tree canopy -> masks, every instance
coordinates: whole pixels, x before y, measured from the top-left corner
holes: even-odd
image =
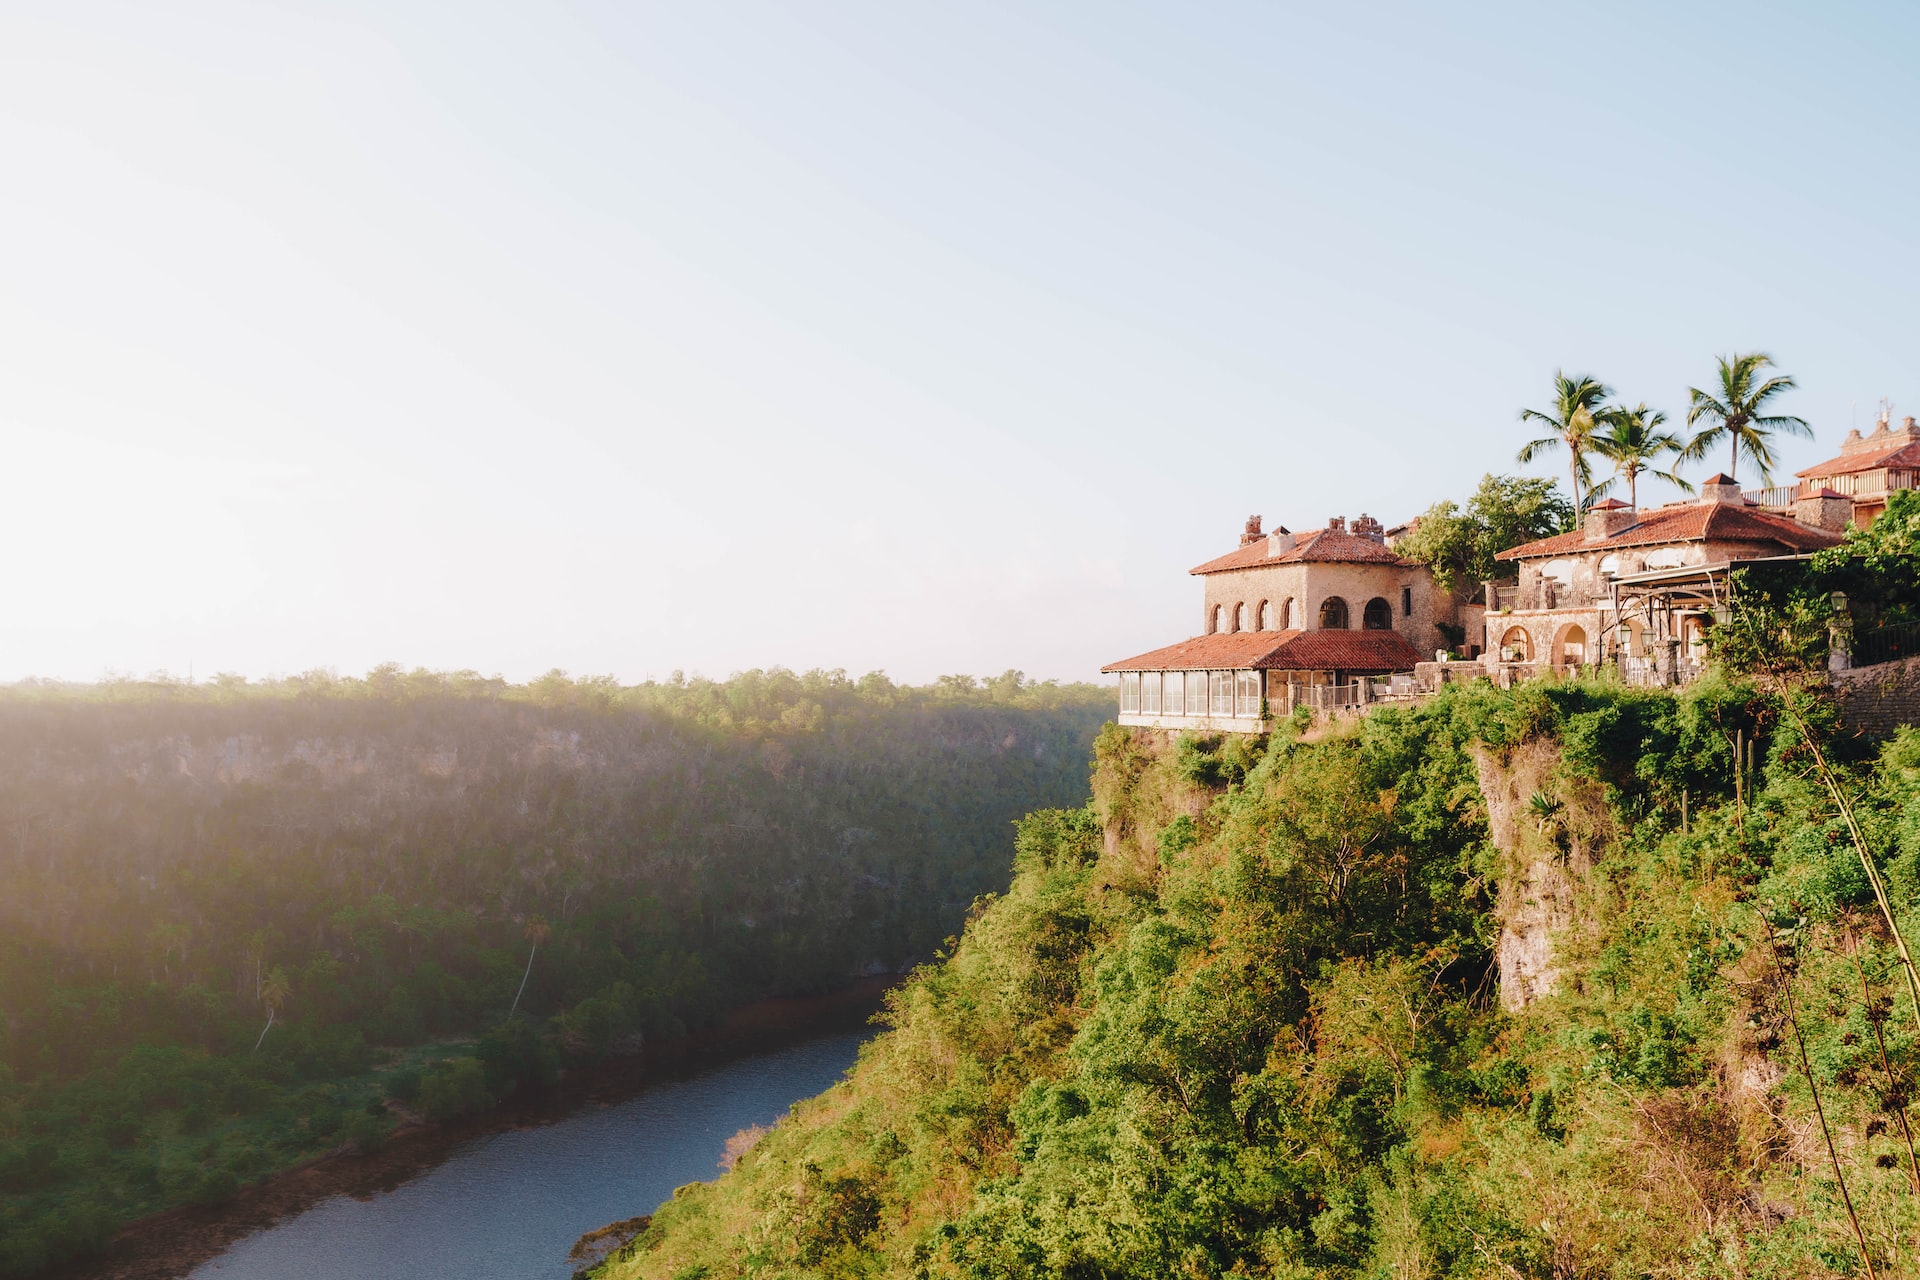
[[[1443,591],[1472,591],[1481,583],[1502,576],[1495,554],[1526,542],[1564,532],[1574,525],[1574,508],[1554,482],[1540,478],[1486,474],[1463,508],[1452,500],[1437,503],[1420,516],[1413,530],[1396,544],[1398,554],[1428,565]]]

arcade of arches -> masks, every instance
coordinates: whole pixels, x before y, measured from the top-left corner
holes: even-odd
[[[1207,619],[1208,633],[1297,629],[1300,625],[1300,602],[1290,597],[1277,604],[1269,599],[1252,604],[1243,602],[1230,607],[1215,605],[1209,611]],[[1352,623],[1349,603],[1342,597],[1330,596],[1321,602],[1317,625],[1322,629],[1349,629]],[[1366,602],[1362,610],[1361,627],[1367,630],[1392,630],[1393,612],[1390,601],[1383,597],[1374,597]]]

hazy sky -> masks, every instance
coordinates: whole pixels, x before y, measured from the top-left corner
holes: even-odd
[[[526,677],[553,667],[630,679],[761,666],[883,668],[902,680],[1010,667],[1066,679],[1197,629],[1199,586],[1184,570],[1231,547],[1246,514],[1309,528],[1336,514],[1401,519],[1513,462],[1519,406],[1544,403],[1555,367],[1587,370],[1677,416],[1718,351],[1765,348],[1803,383],[1792,402],[1821,438],[1788,446],[1789,471],[1825,456],[1882,395],[1920,411],[1916,158],[1920,10],[1911,6],[1083,4],[190,4],[0,3],[0,443],[5,461],[0,676],[363,670],[383,660]]]

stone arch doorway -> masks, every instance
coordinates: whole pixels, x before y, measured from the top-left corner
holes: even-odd
[[[1390,630],[1392,626],[1392,609],[1389,601],[1381,597],[1375,597],[1367,602],[1364,608],[1362,625],[1364,630]]]
[[[1506,661],[1533,662],[1533,644],[1531,636],[1524,627],[1515,625],[1509,628],[1502,636],[1499,643],[1501,658]]]
[[[1319,628],[1324,629],[1348,629],[1350,624],[1348,606],[1343,598],[1336,596],[1330,596],[1321,603],[1319,617]]]
[[[1571,623],[1562,627],[1556,635],[1553,646],[1553,661],[1555,665],[1584,665],[1589,661],[1587,632],[1580,625]]]

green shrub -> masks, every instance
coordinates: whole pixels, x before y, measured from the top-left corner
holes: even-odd
[[[440,1063],[425,1073],[421,1081],[420,1102],[429,1119],[439,1122],[461,1117],[486,1108],[492,1101],[487,1089],[485,1067],[478,1058],[465,1056]]]

